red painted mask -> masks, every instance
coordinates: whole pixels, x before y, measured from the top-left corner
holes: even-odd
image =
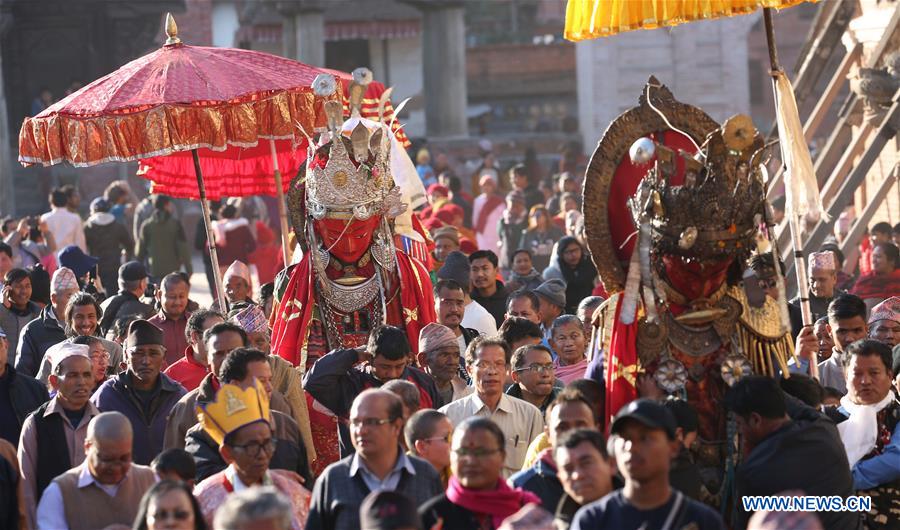
[[[329,248],[332,255],[345,263],[353,263],[359,260],[367,249],[371,246],[374,232],[381,220],[381,216],[373,216],[365,220],[327,218],[314,221],[314,228],[320,237],[325,248]],[[347,223],[351,223],[348,229]]]
[[[729,265],[733,262],[732,257],[721,260],[696,261],[686,262],[682,257],[674,255],[664,255],[662,259],[666,277],[670,286],[690,300],[709,297],[725,282]]]

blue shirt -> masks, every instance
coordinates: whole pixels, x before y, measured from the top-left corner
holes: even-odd
[[[398,485],[404,469],[413,476],[416,473],[414,468],[402,449],[398,447],[398,458],[392,470],[386,475],[384,479],[380,479],[367,468],[365,462],[360,458],[358,453],[354,454],[351,461],[349,473],[351,477],[355,476],[360,473],[366,485],[371,492],[382,490],[394,491]]]
[[[900,480],[900,422],[892,432],[889,442],[884,447],[882,454],[858,461],[851,470],[855,489],[860,490],[869,489]],[[838,411],[849,418],[850,414],[843,407],[839,407]]]
[[[640,510],[629,503],[624,497],[622,490],[617,490],[596,501],[584,506],[577,511],[569,530],[592,530],[604,528],[657,530],[663,527],[673,507],[676,497],[674,489],[668,502],[662,506],[651,510]],[[725,526],[719,514],[707,506],[683,496],[684,509],[683,516],[672,528],[681,529],[692,523],[697,530],[725,530]]]

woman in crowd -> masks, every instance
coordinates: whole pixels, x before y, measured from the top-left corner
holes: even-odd
[[[532,493],[510,487],[501,475],[505,458],[505,436],[501,429],[489,419],[476,417],[467,419],[457,426],[452,436],[451,467],[452,472],[446,492],[424,504],[419,511],[424,528],[432,528],[439,520],[443,521],[443,529],[462,529],[497,530],[504,520],[529,503],[539,504],[540,500]]]
[[[503,215],[504,207],[504,199],[497,191],[497,182],[495,177],[487,174],[480,177],[479,181],[481,193],[474,199],[473,210],[473,226],[476,236],[478,248],[498,252],[499,242],[498,224]]]
[[[547,280],[555,278],[563,280],[566,284],[566,304],[565,313],[575,314],[579,303],[585,298],[591,295],[598,273],[587,251],[577,238],[570,236],[564,236],[555,247],[555,253],[550,264],[543,272],[543,279]]]
[[[89,353],[94,381],[94,385],[92,393],[107,379],[110,371],[110,355],[105,346],[103,341],[98,337],[92,336],[80,336],[72,339],[72,343],[82,345],[87,345],[89,348]],[[115,373],[119,371],[119,367],[115,367],[111,372]]]
[[[879,243],[874,248],[871,254],[871,272],[862,275],[851,290],[851,294],[858,296],[864,300],[869,310],[883,300],[892,296],[900,295],[900,252],[893,243]]]
[[[2,290],[2,305],[0,305],[0,327],[6,335],[9,342],[9,350],[14,356],[21,330],[26,324],[40,315],[41,309],[37,304],[31,301],[32,291],[31,277],[27,269],[15,268],[8,271],[5,275]]]
[[[206,530],[207,526],[201,513],[200,508],[190,489],[182,482],[171,480],[162,480],[153,486],[144,496],[141,501],[136,519],[133,526],[133,530]]]
[[[566,314],[555,319],[551,329],[551,338],[554,351],[558,354],[554,363],[555,377],[565,385],[575,380],[583,378],[588,367],[588,363],[585,356],[587,343],[582,322],[575,316],[571,314]]]
[[[529,213],[529,227],[523,234],[519,247],[530,251],[532,255],[534,268],[542,273],[549,265],[553,246],[564,235],[562,230],[552,222],[550,215],[545,206],[537,205],[532,207]]]
[[[532,256],[530,251],[525,249],[518,249],[513,253],[512,269],[507,281],[506,286],[509,293],[524,288],[530,290],[537,288],[544,280],[541,274],[534,268]]]

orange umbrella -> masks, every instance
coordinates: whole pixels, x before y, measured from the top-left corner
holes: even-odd
[[[126,64],[114,72],[91,83],[24,122],[19,134],[19,160],[23,165],[68,163],[81,167],[113,161],[131,161],[191,150],[198,191],[208,234],[210,256],[216,271],[218,263],[198,150],[224,151],[230,148],[253,148],[261,140],[284,141],[300,145],[305,139],[299,128],[311,132],[325,124],[324,102],[337,96],[317,97],[311,86],[321,70],[289,59],[249,50],[188,46],[181,43],[174,20],[169,14],[166,23],[168,39],[162,48]],[[224,307],[224,292],[220,276],[216,274],[217,295],[220,307]]]

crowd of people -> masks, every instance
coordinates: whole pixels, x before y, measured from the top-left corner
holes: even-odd
[[[790,514],[809,528],[900,528],[900,284],[899,225],[875,224],[861,247],[859,267],[848,266],[837,242],[828,242],[809,258],[809,295],[815,326],[803,326],[798,297],[789,304],[797,355],[780,379],[748,375],[731,386],[724,402],[742,439],[743,457],[733,476],[731,500],[707,491],[692,456],[698,439],[697,413],[687,400],[641,380],[641,397],[606,418],[603,355],[591,355],[593,315],[606,297],[585,241],[579,177],[563,163],[558,174],[537,186],[529,163],[512,166],[504,183],[492,155],[486,151],[472,179],[479,192],[473,197],[449,168],[433,167],[427,152],[417,157],[419,175],[428,186],[428,205],[415,214],[435,243],[429,256],[437,321],[423,327],[414,345],[400,327],[374,327],[363,347],[334,350],[298,368],[270,352],[270,330],[281,250],[264,202],[250,199],[217,203],[213,230],[223,270],[214,271],[205,255],[207,279],[222,273],[226,302],[203,308],[192,299],[192,250],[172,199],[156,194],[137,203],[125,182],[114,182],[81,219],[78,190],[67,186],[51,192],[51,210],[40,217],[2,220],[0,251],[0,528],[79,529],[391,529],[798,528],[779,514],[746,511],[740,497],[795,491],[824,496],[878,495],[893,512]],[[744,282],[749,294],[777,299],[780,264],[764,253],[751,260]],[[195,251],[206,247],[206,230],[196,230]]]

